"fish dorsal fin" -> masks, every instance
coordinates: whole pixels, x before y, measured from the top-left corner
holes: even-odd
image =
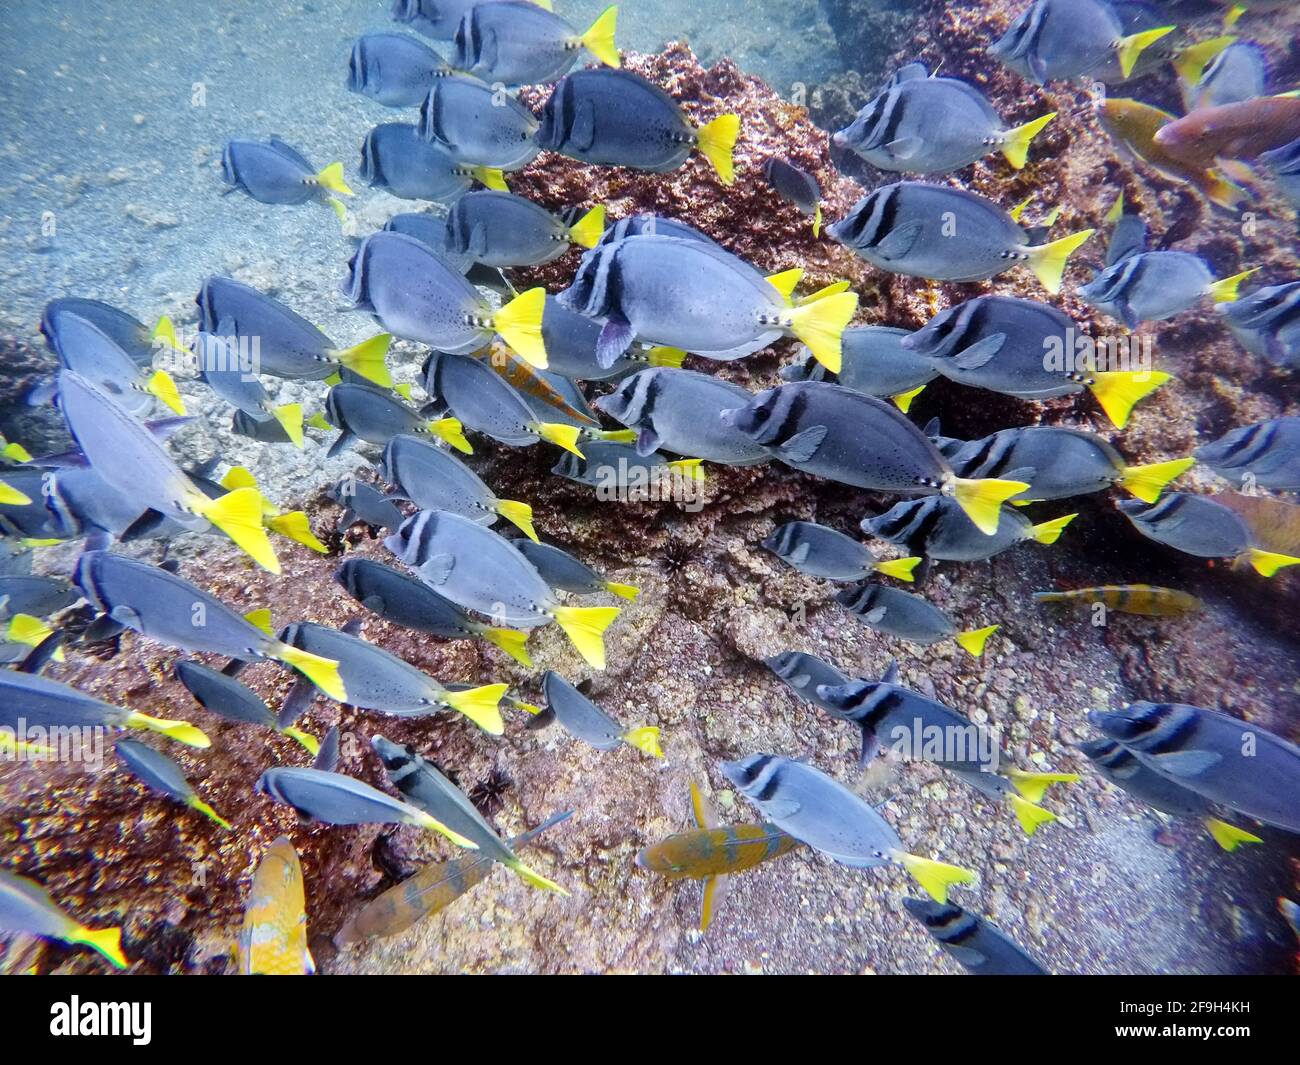
[[[363,624],[363,617],[356,616],[349,619],[341,626],[340,631],[348,635],[360,637]]]
[[[319,751],[311,768],[327,772],[334,772],[338,765],[340,754],[340,736],[338,726],[336,725],[331,727],[322,740]]]
[[[693,813],[698,828],[713,830],[721,826],[721,822],[716,810],[709,799],[705,795],[697,782],[691,781],[690,790]]]
[[[900,676],[898,664],[896,660],[892,660],[881,679],[880,683],[885,684],[895,685],[899,684]]]

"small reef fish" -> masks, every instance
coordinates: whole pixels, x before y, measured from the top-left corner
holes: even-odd
[[[840,370],[831,376],[806,347],[801,348],[795,360],[780,370],[781,380],[789,382],[825,380],[877,398],[890,398],[905,414],[926,385],[940,375],[930,361],[903,347],[901,342],[912,331],[882,326],[864,326],[845,329],[842,339],[842,358]]]
[[[295,403],[276,405],[256,375],[241,365],[238,349],[238,338],[234,336],[231,322],[231,336],[219,336],[203,333],[196,340],[200,377],[220,398],[240,412],[259,419],[269,415],[282,427],[287,438],[299,449],[303,446],[303,412],[301,404]]]
[[[516,546],[526,559],[533,564],[544,580],[554,589],[577,594],[591,594],[606,592],[627,600],[635,600],[639,594],[639,589],[629,584],[611,581],[563,549],[537,541],[522,541],[517,541]]]
[[[349,196],[354,194],[344,179],[342,163],[336,161],[319,170],[295,149],[276,137],[263,142],[240,140],[227,141],[223,148],[221,163],[223,181],[233,190],[241,190],[260,203],[274,205],[296,205],[312,201],[320,201],[331,207],[341,222],[346,216],[346,207],[332,193]]]
[[[1213,203],[1230,210],[1248,196],[1245,190],[1232,183],[1219,170],[1214,160],[1203,166],[1190,164],[1170,153],[1156,138],[1158,132],[1177,119],[1173,114],[1136,100],[1107,98],[1095,104],[1099,123],[1123,150],[1171,180],[1191,184]]]
[[[686,354],[679,349],[656,347],[646,349],[632,348],[608,367],[600,366],[597,355],[603,323],[583,316],[565,308],[555,297],[547,295],[542,330],[548,358],[548,370],[574,381],[600,381],[619,378],[643,368],[661,366],[680,368]]]
[[[366,33],[354,43],[349,59],[346,87],[352,92],[360,94],[388,107],[417,107],[422,103],[447,69],[445,61],[436,51],[419,41],[403,34],[390,32]]]
[[[300,815],[310,820],[335,825],[384,824],[404,824],[439,833],[458,846],[476,850],[474,844],[418,808],[394,798],[361,781],[335,772],[314,768],[275,767],[265,770],[256,783],[255,790],[297,810]]]
[[[1142,616],[1161,617],[1181,616],[1200,611],[1204,605],[1199,598],[1180,590],[1143,584],[1103,586],[1053,592],[1036,592],[1033,597],[1037,602],[1068,605],[1104,605],[1108,610]]]
[[[981,296],[950,307],[936,316],[925,327],[900,342],[904,348],[930,359],[942,375],[959,383],[1026,399],[1044,399],[1090,391],[1117,428],[1124,428],[1135,404],[1172,378],[1166,373],[1149,369],[1107,370],[1078,369],[1074,364],[1079,333],[1071,319],[1055,307],[1040,302],[1000,296]]]
[[[54,299],[47,303],[43,311],[40,330],[53,350],[57,350],[58,338],[65,316],[79,318],[92,324],[112,340],[142,368],[152,368],[155,359],[159,354],[168,350],[177,350],[179,346],[170,317],[161,316],[152,328],[147,326],[126,312],[97,300],[75,297]]]
[[[1209,497],[1182,493],[1171,493],[1149,508],[1139,501],[1129,499],[1118,504],[1119,509],[1143,536],[1187,554],[1206,559],[1230,559],[1248,563],[1261,575],[1271,577],[1281,569],[1300,563],[1300,558],[1264,550],[1254,545],[1254,535],[1246,522],[1230,508]]]
[[[787,651],[764,659],[764,664],[802,700],[810,703],[833,715],[838,714],[838,707],[827,700],[823,700],[817,693],[819,687],[837,688],[849,683],[851,678],[829,663],[813,655],[801,652]]]
[[[1132,255],[1099,273],[1091,282],[1079,288],[1079,296],[1132,329],[1137,329],[1142,322],[1170,319],[1191,308],[1205,296],[1222,303],[1236,301],[1239,285],[1255,271],[1248,271],[1217,281],[1208,266],[1199,256],[1177,251],[1144,251]]]
[[[567,896],[568,892],[555,883],[524,864],[499,837],[465,794],[410,746],[401,746],[377,735],[370,742],[380,759],[391,783],[414,805],[473,842],[481,856],[502,864],[532,886]]]
[[[863,580],[876,572],[907,582],[914,581],[913,571],[922,560],[918,557],[880,561],[863,545],[855,539],[829,527],[810,522],[798,521],[780,525],[762,542],[762,546],[805,575],[827,580],[853,582]]]
[[[155,718],[137,711],[105,703],[69,686],[29,672],[7,669],[0,672],[0,726],[16,730],[21,720],[28,727],[100,727],[146,729],[188,746],[205,749],[211,745],[208,737],[197,727],[185,721]]]
[[[919,550],[930,559],[954,561],[978,561],[994,557],[1022,543],[1033,542],[1045,546],[1056,544],[1064,530],[1078,515],[1071,514],[1035,524],[1022,514],[1003,507],[995,533],[987,534],[977,528],[955,500],[942,496],[930,496],[922,499],[900,502],[883,515],[863,520],[860,527],[863,532],[910,550]]]
[[[699,930],[705,932],[726,897],[728,878],[797,849],[801,844],[791,836],[769,823],[723,826],[714,808],[696,782],[690,784],[691,800],[696,829],[675,834],[638,852],[634,861],[638,867],[673,880],[694,879],[704,880]]]
[[[266,851],[255,870],[237,943],[238,972],[242,975],[312,975],[317,968],[308,947],[303,871],[297,853],[289,839],[281,835]]]
[[[467,466],[453,455],[425,440],[407,435],[397,435],[388,444],[376,468],[380,476],[398,489],[400,496],[415,504],[419,509],[452,512],[485,525],[493,524],[500,518],[505,518],[536,542],[537,536],[532,524],[532,507],[525,503],[501,499]],[[395,529],[401,522],[401,518],[391,527]]]
[[[983,533],[992,535],[997,529],[1002,502],[1023,492],[1029,486],[1023,480],[970,480],[959,478],[929,438],[892,406],[876,398],[825,382],[797,382],[771,388],[751,398],[744,408],[724,411],[721,419],[793,469],[859,488],[908,495],[951,495]]]
[[[585,660],[599,670],[606,666],[603,633],[619,614],[617,608],[568,606],[559,602],[554,593],[516,546],[491,530],[458,515],[424,511],[407,519],[396,533],[385,541],[385,546],[436,591],[459,606],[491,618],[496,625],[514,629],[531,629],[557,622]]]
[[[1106,219],[1113,224],[1105,262],[1107,268],[1123,261],[1133,255],[1146,250],[1148,234],[1147,225],[1140,215],[1124,209],[1122,192]]]
[[[1202,823],[1215,842],[1225,851],[1232,852],[1243,843],[1262,843],[1260,838],[1215,816],[1215,804],[1174,780],[1155,771],[1115,740],[1104,738],[1081,743],[1080,749],[1105,779],[1147,805],[1170,816],[1197,820]]]
[[[657,452],[643,457],[633,445],[594,442],[584,444],[584,460],[570,454],[562,454],[552,473],[571,481],[607,491],[643,488],[648,490],[653,486],[677,478],[683,481],[701,482],[706,478],[700,459],[671,461]]]
[[[49,617],[75,604],[81,595],[70,582],[60,577],[13,574],[0,574],[0,620],[22,614],[39,618]]]
[[[429,863],[408,878],[367,903],[347,921],[334,938],[335,945],[341,948],[375,938],[387,938],[404,932],[425,917],[439,912],[454,902],[487,877],[492,870],[494,859],[486,854],[478,853],[446,862]],[[553,815],[533,829],[511,838],[506,844],[514,852],[532,842],[545,831],[572,815],[570,810]]]
[[[928,646],[951,638],[975,658],[981,657],[988,639],[999,629],[998,624],[963,632],[940,610],[919,596],[886,586],[871,584],[838,592],[835,597],[838,603],[869,627],[899,638]]]
[[[422,101],[419,131],[421,137],[438,145],[454,159],[467,166],[478,166],[503,171],[514,171],[528,164],[541,150],[535,137],[540,125],[537,118],[514,97],[473,77],[453,75],[436,78]]]
[[[821,191],[816,179],[812,174],[786,159],[773,156],[764,162],[762,172],[766,181],[783,199],[792,204],[803,214],[811,218],[814,240],[820,237],[822,224]]]
[[[585,32],[580,33],[564,19],[530,0],[496,0],[492,4],[478,3],[467,11],[456,30],[451,65],[490,84],[535,85],[551,81],[571,70],[583,48],[609,67],[619,67],[621,62],[615,42],[618,6],[609,6]]]
[[[226,720],[264,727],[294,739],[314,757],[319,753],[320,745],[316,738],[291,724],[281,726],[276,717],[259,696],[236,678],[191,660],[182,660],[177,663],[174,670],[176,677],[205,710]]]
[[[228,831],[233,827],[214,811],[210,805],[200,798],[184,775],[183,770],[173,759],[137,741],[121,739],[114,744],[114,751],[127,766],[131,773],[153,790],[157,791],[191,808],[209,818]]]
[[[1042,245],[1030,246],[1030,236],[1007,211],[988,199],[963,189],[918,182],[901,182],[879,188],[857,203],[846,217],[828,228],[828,234],[873,265],[888,272],[940,281],[975,281],[993,278],[1021,264],[1029,268],[1051,295],[1059,293],[1068,259],[1094,232],[1089,229]]]
[[[1102,733],[1135,755],[1142,764],[1204,797],[1247,816],[1293,833],[1300,831],[1300,749],[1279,736],[1227,714],[1184,704],[1159,704],[1142,701],[1118,712],[1090,711],[1089,722]]]
[[[240,616],[220,600],[166,570],[135,560],[99,551],[87,551],[79,557],[73,579],[89,603],[122,627],[129,628],[157,643],[195,653],[212,653],[243,662],[271,658],[305,674],[330,697],[345,702],[348,695],[340,678],[337,662],[306,653],[277,639],[270,633],[265,612],[254,612],[252,621]],[[203,624],[195,624],[195,617],[201,617]]]
[[[385,447],[397,435],[429,434],[441,439],[463,453],[472,454],[472,448],[463,435],[461,423],[453,417],[430,421],[402,402],[397,395],[365,384],[350,384],[345,382],[333,386],[327,395],[325,413],[327,420],[342,432],[327,455],[332,458],[355,439]]]
[[[635,340],[691,352],[713,360],[730,361],[751,355],[785,336],[797,336],[832,373],[841,367],[841,336],[858,309],[857,293],[839,291],[811,302],[790,306],[784,292],[746,262],[710,243],[674,237],[643,235],[599,246],[586,253],[570,286],[557,297],[562,306],[586,316],[606,320],[598,342],[597,361],[604,367],[624,356]]]
[[[897,662],[893,662],[879,681],[853,680],[842,686],[819,685],[815,693],[820,703],[828,704],[834,717],[857,724],[862,734],[860,765],[866,766],[875,756],[878,744],[886,743],[913,760],[928,761],[946,768],[971,783],[978,777],[999,778],[1010,787],[979,788],[984,792],[1005,798],[1027,836],[1032,836],[1040,826],[1056,819],[1055,815],[1037,805],[1051,784],[1077,782],[1076,774],[1029,772],[1015,769],[1000,748],[995,736],[956,711],[901,684]],[[924,740],[923,731],[937,730],[936,734],[978,736],[969,740],[961,751],[933,750]]]
[[[394,232],[381,231],[366,238],[349,263],[349,273],[341,289],[356,310],[370,313],[392,334],[450,353],[468,353],[484,347],[497,333],[530,364],[544,369],[547,362],[541,331],[545,294],[542,288],[531,289],[500,308],[492,308],[477,289],[419,240]]]
[[[476,183],[492,189],[505,189],[504,178],[499,170],[463,163],[438,144],[422,137],[417,126],[405,123],[385,123],[374,127],[367,135],[361,147],[360,175],[369,187],[380,188],[401,199],[430,201],[447,205],[470,191]]]
[[[948,174],[960,169],[996,151],[1000,151],[1015,170],[1024,169],[1031,141],[1056,117],[1053,112],[1018,127],[1009,129],[981,91],[957,78],[930,76],[923,64],[912,64],[892,80],[890,86],[863,107],[849,126],[833,135],[832,144],[851,150],[879,170],[920,174]]]
[[[1093,74],[1117,58],[1121,77],[1126,79],[1131,75],[1141,52],[1174,30],[1171,25],[1127,36],[1115,8],[1104,0],[1036,0],[1013,21],[1005,35],[987,49],[1009,67],[1040,85],[1056,80],[1069,80]]]
[[[79,922],[55,903],[46,889],[35,881],[6,870],[0,870],[0,929],[8,933],[24,933],[61,941],[69,944],[89,946],[120,970],[130,965],[121,948],[121,928],[93,929]]]
[[[1219,308],[1233,334],[1249,352],[1279,368],[1300,367],[1300,280],[1285,284],[1259,289],[1234,302],[1221,304]]]
[[[445,250],[455,257],[463,257],[477,263],[496,268],[538,266],[549,262],[567,253],[572,245],[593,248],[605,230],[605,207],[597,205],[571,225],[533,202],[508,192],[486,190],[468,193],[453,204],[447,215]]]
[[[347,477],[327,490],[325,496],[345,509],[336,528],[341,532],[361,521],[373,529],[395,530],[404,519],[404,515],[394,502],[372,486],[358,481],[353,477]],[[420,444],[440,454],[447,453],[421,440]],[[418,440],[414,436],[401,439]]]
[[[558,674],[549,670],[542,679],[542,689],[546,707],[526,725],[531,730],[543,729],[556,721],[569,734],[602,751],[610,751],[625,743],[657,759],[664,758],[659,741],[660,729],[651,725],[625,728]]]
[[[228,337],[232,335],[256,344],[259,373],[292,380],[323,380],[345,368],[383,387],[391,389],[393,382],[383,362],[392,338],[386,334],[379,334],[348,349],[341,349],[315,326],[280,302],[242,283],[223,277],[209,277],[195,299],[199,309],[199,328],[205,333]]]
[[[1265,53],[1257,44],[1247,41],[1234,41],[1229,44],[1203,68],[1198,79],[1189,86],[1184,79],[1184,90],[1186,109],[1189,113],[1200,109],[1252,100],[1263,96],[1267,93],[1268,70]]]
[[[349,705],[401,717],[420,717],[446,709],[457,710],[491,735],[501,735],[505,729],[498,707],[507,685],[491,684],[455,692],[403,660],[347,630],[339,630],[309,622],[299,622],[286,627],[280,635],[285,644],[313,656],[337,662]]]
[[[926,899],[904,898],[903,905],[908,913],[920,922],[946,953],[974,975],[1015,976],[1048,975],[1047,971],[1016,943],[983,918],[951,903],[942,904]]]
[[[335,573],[334,579],[367,609],[391,623],[449,640],[482,638],[496,646],[526,667],[533,666],[525,647],[529,633],[490,626],[474,619],[471,615],[424,584],[392,568],[368,559],[353,558],[345,561]]]
[[[1218,440],[1196,449],[1195,459],[1208,466],[1240,488],[1248,482],[1256,487],[1289,492],[1300,492],[1300,417],[1291,416],[1266,420],[1235,429]]]
[[[945,902],[951,885],[972,882],[976,874],[962,868],[907,853],[895,831],[868,803],[821,771],[807,764],[768,754],[755,754],[719,765],[722,773],[768,822],[840,864],[866,869],[892,864],[901,865],[936,901]]]
[[[418,32],[435,40],[452,41],[463,16],[481,0],[395,0],[389,14],[393,21],[407,25]]]
[[[1220,159],[1252,161],[1264,154],[1281,148],[1300,137],[1300,98],[1293,96],[1271,96],[1197,110],[1162,127],[1155,135],[1155,141],[1171,155],[1190,166],[1209,169]]]
[[[742,387],[711,375],[666,367],[642,370],[625,379],[614,392],[595,400],[595,407],[618,422],[638,431],[635,453],[645,459],[660,449],[679,455],[732,466],[758,465],[772,460],[771,452],[719,418],[723,411],[747,405],[754,396]]]
[[[57,317],[57,326],[46,336],[62,368],[75,372],[108,394],[133,415],[140,416],[156,401],[163,404],[180,416],[186,413],[174,380],[166,371],[141,364],[113,338],[90,320],[79,315],[65,312]]]

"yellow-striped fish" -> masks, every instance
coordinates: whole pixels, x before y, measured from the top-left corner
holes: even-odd
[[[407,879],[384,892],[363,906],[334,936],[334,944],[341,948],[375,938],[385,938],[400,934],[425,917],[440,912],[486,878],[492,869],[495,860],[486,854],[475,853],[452,861],[428,863]],[[508,847],[514,850],[532,841],[543,832],[571,816],[572,811],[563,811],[552,816],[536,827],[509,840]]]
[[[303,875],[298,855],[289,840],[282,836],[268,849],[255,873],[238,942],[239,960],[238,972],[242,975],[305,975],[315,973],[315,963],[308,948]]]
[[[672,879],[704,879],[700,931],[706,930],[723,899],[729,875],[755,868],[765,861],[788,853],[800,845],[794,838],[769,823],[722,826],[715,811],[696,783],[691,783],[692,808],[698,829],[674,835],[639,852],[636,857],[637,866]]]
[[[1204,607],[1202,601],[1196,597],[1176,589],[1142,584],[1101,586],[1058,592],[1035,592],[1034,597],[1039,603],[1088,604],[1104,604],[1108,609],[1123,613],[1160,617],[1178,616],[1199,611]]]

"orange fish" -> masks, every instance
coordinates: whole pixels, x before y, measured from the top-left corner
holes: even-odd
[[[298,856],[289,840],[282,836],[268,849],[255,873],[248,899],[243,927],[238,940],[239,973],[243,975],[306,975],[315,973],[315,963],[308,949],[303,874]]]
[[[1218,160],[1251,160],[1268,151],[1283,147],[1300,137],[1300,98],[1292,96],[1273,96],[1199,109],[1162,127],[1155,135],[1155,143],[1170,156],[1193,168],[1211,170]]]

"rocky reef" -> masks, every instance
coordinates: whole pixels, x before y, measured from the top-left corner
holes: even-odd
[[[476,437],[480,472],[500,496],[531,501],[540,534],[643,592],[608,633],[609,669],[594,673],[549,629],[529,644],[539,667],[557,669],[623,722],[661,727],[667,763],[656,763],[628,747],[602,754],[554,730],[526,732],[517,713],[498,740],[447,714],[405,721],[318,701],[301,724],[317,734],[337,723],[343,734],[341,771],[383,785],[370,736],[411,743],[478,795],[504,834],[522,830],[565,808],[575,816],[537,841],[527,860],[570,890],[568,899],[534,891],[500,870],[443,913],[396,938],[337,953],[329,939],[357,905],[451,848],[417,830],[310,826],[251,789],[266,764],[306,764],[294,742],[223,722],[198,710],[170,673],[177,656],[127,633],[114,659],[73,658],[50,675],[150,714],[191,718],[214,738],[211,750],[178,754],[197,791],[235,826],[231,833],[152,794],[110,764],[98,772],[67,765],[0,765],[0,826],[11,866],[40,880],[82,920],[124,924],[124,947],[140,972],[226,972],[255,857],[287,833],[303,858],[312,949],[325,972],[957,972],[900,906],[909,887],[901,870],[854,871],[801,852],[739,877],[707,936],[697,931],[700,888],[639,872],[631,860],[640,847],[689,826],[689,782],[704,781],[728,819],[751,818],[714,769],[718,760],[761,749],[807,759],[845,782],[856,780],[857,733],[790,695],[761,660],[784,649],[809,650],[858,675],[877,676],[897,657],[904,682],[999,729],[1019,766],[1079,772],[1083,779],[1048,799],[1060,819],[1027,841],[1009,814],[931,765],[876,764],[858,784],[914,851],[977,870],[980,880],[959,901],[987,915],[1056,972],[1252,972],[1286,968],[1295,946],[1272,901],[1293,887],[1283,838],[1225,856],[1192,824],[1168,827],[1091,773],[1073,746],[1090,735],[1084,713],[1142,697],[1212,705],[1300,739],[1299,574],[1262,577],[1177,556],[1137,536],[1107,495],[1069,501],[1081,514],[1056,547],[1023,546],[988,563],[936,566],[923,592],[969,625],[1002,624],[981,660],[945,644],[924,650],[874,634],[833,603],[830,586],[797,575],[757,545],[779,522],[807,518],[848,530],[890,502],[781,468],[708,469],[707,504],[598,502],[591,490],[551,476],[552,452],[501,450]],[[983,291],[1040,296],[1032,276],[1016,271],[989,285],[931,284],[879,273],[811,228],[760,179],[762,160],[783,154],[818,177],[828,219],[841,217],[864,190],[831,166],[825,133],[808,114],[726,60],[706,69],[683,44],[626,60],[704,119],[731,110],[743,117],[737,184],[724,190],[701,158],[664,177],[589,168],[546,154],[512,180],[513,190],[554,209],[604,202],[614,218],[648,210],[688,220],[768,273],[803,266],[808,290],[844,278],[862,295],[860,321],[916,328],[938,310]],[[825,3],[847,61],[862,56],[861,77],[874,86],[892,63],[921,57],[981,86],[1012,123],[1059,111],[1022,172],[992,157],[958,176],[965,185],[1008,206],[1032,196],[1031,220],[1061,207],[1058,233],[1097,227],[1119,190],[1148,217],[1156,243],[1202,253],[1221,275],[1254,265],[1270,283],[1295,275],[1295,221],[1279,202],[1261,201],[1249,226],[1118,153],[1091,116],[1086,94],[1061,85],[1039,90],[994,65],[981,50],[1008,23],[1001,4],[835,4]],[[1103,432],[1135,463],[1172,459],[1237,424],[1298,410],[1300,389],[1247,356],[1206,308],[1157,331],[1156,363],[1179,379],[1139,406],[1125,432],[1113,432],[1087,397],[1031,404],[936,381],[911,410],[918,424],[940,415],[946,434],[972,437],[1017,424],[1071,425]],[[361,610],[330,578],[340,555],[385,558],[381,545],[354,529],[331,557],[284,551],[285,574],[272,579],[212,539],[185,557],[183,574],[243,610],[269,605],[277,622],[303,618],[339,625]],[[1207,603],[1200,616],[1162,621],[1114,616],[1105,628],[1033,605],[1032,591],[1134,580],[1186,588]],[[364,634],[441,681],[509,681],[522,698],[537,698],[536,678],[486,644],[440,643],[369,618]],[[771,385],[794,349],[785,343],[737,364],[688,363],[755,389]],[[0,959],[9,967],[84,971],[97,963],[54,946],[11,943]],[[1100,334],[1112,328],[1070,295],[1104,256],[1097,237],[1071,266],[1061,306]],[[255,446],[202,426],[188,447],[244,461]],[[276,707],[290,686],[286,673],[264,664],[244,678]],[[574,254],[517,278],[557,291],[577,266]],[[866,6],[908,23],[906,39],[884,38],[854,13]],[[316,491],[300,499],[322,537],[340,513]],[[327,442],[315,435],[298,465],[319,465]],[[1194,490],[1228,491],[1199,469],[1186,479]],[[358,217],[363,231],[387,205],[376,199]],[[408,380],[420,354],[401,345]]]

